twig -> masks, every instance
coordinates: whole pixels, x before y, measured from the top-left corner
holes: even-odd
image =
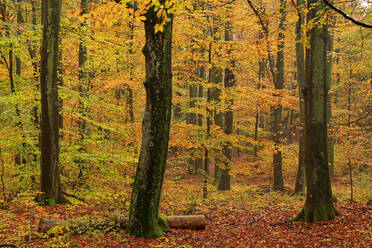
[[[5,172],[4,161],[2,155],[2,151],[0,147],[0,157],[1,169],[1,173],[0,178],[1,176],[1,183],[3,196],[4,200],[3,198],[5,204],[7,203],[7,199],[5,191],[5,187],[4,176]]]
[[[253,217],[249,222],[248,220],[247,225],[251,225],[255,223],[260,221],[263,217],[262,215],[261,215],[257,217]]]
[[[33,220],[36,212],[36,208],[34,205],[33,213],[30,220],[30,227],[29,242],[30,242],[32,238],[33,228]]]
[[[5,244],[0,244],[0,247],[19,247],[17,245],[13,244],[9,244],[3,243]]]
[[[336,123],[332,126],[339,125],[347,125],[351,124],[356,123],[366,118],[371,114],[372,114],[372,111],[370,111],[365,114],[365,115],[358,118],[354,120],[348,122],[342,123]]]
[[[290,219],[289,219],[282,221],[271,224],[270,225],[270,226],[275,227],[280,225],[284,225],[288,227],[291,227],[293,223]]]
[[[76,199],[85,203],[89,205],[92,205],[84,199],[79,197],[72,194],[70,194],[64,191],[62,191],[63,194],[69,197]]]

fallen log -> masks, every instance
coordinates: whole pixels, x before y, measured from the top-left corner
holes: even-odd
[[[38,227],[38,232],[45,233],[54,227],[60,227],[57,232],[64,232],[68,230],[75,232],[93,228],[94,229],[106,230],[110,229],[119,228],[126,228],[129,221],[128,217],[117,216],[117,217],[104,218],[98,219],[88,219],[66,220],[40,219]],[[203,215],[185,215],[181,216],[166,216],[164,217],[169,227],[169,228],[180,229],[204,230],[206,226],[206,217]]]

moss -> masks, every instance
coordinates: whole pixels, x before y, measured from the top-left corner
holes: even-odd
[[[49,199],[45,200],[48,202],[48,206],[53,207],[57,206],[56,205],[56,202],[54,198]]]
[[[305,221],[305,217],[304,210],[303,208],[302,211],[296,216],[291,219],[293,221]]]
[[[309,207],[305,205],[304,209],[299,213],[296,217],[292,218],[292,221],[316,222],[319,221],[327,221],[333,219],[338,213],[331,203],[329,204],[325,202],[316,202],[318,203],[314,204],[312,208]]]
[[[163,229],[157,224],[158,225],[156,225],[150,230],[146,232],[142,235],[140,235],[146,238],[156,238],[163,237],[164,235]]]
[[[168,232],[170,229],[167,223],[165,218],[163,217],[159,217],[159,218],[158,222],[160,227],[162,228],[164,232]]]

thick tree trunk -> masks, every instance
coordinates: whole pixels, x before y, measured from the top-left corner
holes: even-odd
[[[42,0],[42,7],[43,35],[41,51],[41,71],[40,75],[41,89],[41,106],[42,108],[41,123],[41,179],[40,184],[42,193],[39,199],[41,203],[52,205],[56,203],[63,203],[64,201],[61,190],[59,166],[59,127],[58,104],[57,72],[58,68],[58,47],[60,23],[61,4],[61,0]]]
[[[95,219],[67,220],[40,219],[38,227],[38,232],[43,233],[47,232],[54,227],[59,226],[63,226],[68,227],[68,231],[77,231],[81,229],[91,228],[107,230],[107,229],[120,227],[121,228],[127,228],[129,220],[127,217],[121,216],[116,216],[118,217]],[[180,229],[200,230],[204,230],[206,226],[206,217],[203,215],[187,215],[183,216],[165,216],[164,218],[169,228]],[[67,232],[67,227],[63,230]]]
[[[303,95],[304,73],[304,45],[302,40],[304,33],[304,27],[303,27],[305,19],[304,11],[303,10],[305,2],[304,0],[297,0],[297,5],[299,9],[299,13],[300,15],[296,25],[296,58],[297,72],[296,74],[298,87],[299,89],[300,121],[299,144],[298,167],[295,187],[294,194],[305,194],[305,174],[304,151],[304,102]]]
[[[272,109],[272,128],[274,144],[273,165],[273,174],[274,180],[273,185],[273,189],[278,191],[283,189],[282,159],[282,152],[279,146],[281,142],[282,120],[282,108],[281,104],[280,104]],[[286,0],[280,0],[280,12],[281,18],[279,24],[278,45],[278,49],[276,67],[277,68],[275,84],[275,89],[280,90],[284,88],[284,38],[286,15]]]
[[[158,237],[164,234],[159,222],[159,211],[160,199],[163,182],[167,156],[171,115],[172,89],[171,57],[172,35],[172,15],[168,16],[171,20],[164,25],[164,31],[155,33],[155,25],[161,23],[162,19],[158,17],[152,6],[145,14],[146,20],[144,21],[145,25],[146,43],[143,49],[146,62],[146,79],[144,83],[146,90],[146,104],[144,117],[142,127],[142,142],[140,155],[132,190],[129,219],[129,233],[135,236],[148,237]],[[159,2],[164,5],[165,0]]]
[[[306,177],[307,190],[305,206],[301,212],[294,220],[298,220],[307,222],[326,221],[334,218],[337,213],[333,205],[332,193],[329,174],[327,147],[327,47],[328,31],[325,23],[318,23],[321,19],[318,15],[324,15],[325,5],[322,0],[309,0],[308,3],[307,23],[313,23],[307,34],[310,46],[306,49],[305,70],[304,98],[305,102],[305,155]]]

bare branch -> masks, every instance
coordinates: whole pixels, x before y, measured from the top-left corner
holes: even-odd
[[[372,25],[364,23],[361,22],[356,20],[349,16],[345,13],[339,9],[338,9],[334,6],[327,0],[323,0],[323,2],[333,10],[342,15],[345,19],[349,20],[355,24],[359,26],[361,26],[367,28],[372,28]]]

